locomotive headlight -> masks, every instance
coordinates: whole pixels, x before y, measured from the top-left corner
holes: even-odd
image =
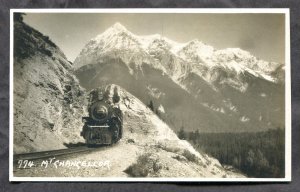
[[[108,113],[107,108],[104,106],[100,106],[96,107],[94,112],[96,113],[94,113],[97,118],[100,119],[106,118],[106,117]]]

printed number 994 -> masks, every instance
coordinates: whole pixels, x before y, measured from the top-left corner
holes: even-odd
[[[34,162],[33,161],[25,160],[19,160],[18,163],[19,167],[18,165],[18,168],[30,168],[34,166]]]

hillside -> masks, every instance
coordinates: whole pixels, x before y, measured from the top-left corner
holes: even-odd
[[[81,118],[85,111],[84,89],[80,87],[77,79],[73,74],[73,67],[62,52],[50,39],[21,21],[15,21],[14,26],[14,72],[13,70],[14,78],[13,92],[14,112],[14,153],[21,153],[64,148],[64,143],[83,141],[79,134],[78,134],[82,127]]]
[[[41,167],[33,169],[17,170],[16,175],[20,176],[24,175],[29,176],[58,176],[73,177],[77,176],[84,177],[159,177],[186,177],[190,178],[195,177],[223,178],[238,177],[246,177],[238,172],[233,172],[225,169],[217,160],[207,155],[197,152],[187,141],[178,139],[175,133],[148,108],[142,102],[122,88],[118,87],[120,95],[120,107],[123,113],[124,123],[124,137],[116,144],[109,147],[104,147],[100,150],[92,153],[78,156],[67,159],[70,161],[108,161],[110,165],[109,168],[80,167],[79,169],[71,167],[60,167],[56,168],[53,166],[46,169]],[[109,85],[112,97],[115,85]]]

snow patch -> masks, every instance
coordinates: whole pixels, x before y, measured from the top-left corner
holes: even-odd
[[[164,107],[160,104],[157,110],[159,111],[157,112],[164,114],[165,112],[165,111]]]
[[[225,112],[224,108],[215,106],[214,104],[204,103],[202,103],[202,106],[206,107],[216,112],[223,113],[221,114],[225,114]]]
[[[250,121],[250,118],[246,117],[247,116],[242,116],[240,119],[241,122],[246,122]]]
[[[161,97],[165,96],[165,93],[161,92],[158,88],[153,87],[150,85],[148,85],[147,88],[149,94],[153,97],[157,99],[161,98]]]
[[[261,93],[260,96],[262,97],[266,97],[268,95],[265,93]]]

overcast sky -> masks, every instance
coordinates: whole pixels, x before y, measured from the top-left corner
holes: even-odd
[[[249,51],[254,55],[264,60],[284,63],[285,57],[285,37],[284,14],[182,14],[159,14],[155,13],[141,14],[118,14],[72,13],[29,13],[24,17],[25,22],[46,35],[63,50],[69,60],[73,61],[87,42],[102,32],[118,21],[130,31],[138,35],[149,35],[158,33],[168,38],[181,43],[196,39],[201,41],[218,49],[222,49],[232,47],[237,47]]]

